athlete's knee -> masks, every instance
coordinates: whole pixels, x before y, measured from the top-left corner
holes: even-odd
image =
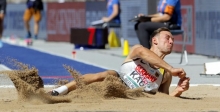
[[[172,76],[169,72],[167,75],[167,80],[170,81],[172,80]]]

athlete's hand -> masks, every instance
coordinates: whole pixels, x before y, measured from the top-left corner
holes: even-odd
[[[185,78],[180,79],[176,88],[177,91],[179,92],[183,92],[189,89],[189,84],[190,78],[189,77],[185,77]]]
[[[189,77],[185,77],[181,79],[180,78],[176,88],[175,89],[170,95],[173,96],[178,97],[185,91],[189,89],[189,82],[190,78]]]
[[[185,77],[186,75],[185,71],[181,68],[172,68],[171,67],[170,72],[172,75],[173,76],[178,76],[180,79]]]

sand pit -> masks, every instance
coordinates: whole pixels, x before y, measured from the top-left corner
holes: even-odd
[[[157,95],[152,95],[141,92],[141,89],[129,90],[126,86],[122,84],[120,80],[116,77],[111,76],[106,78],[104,81],[100,82],[93,83],[89,85],[84,84],[80,78],[81,74],[76,71],[72,68],[65,65],[64,67],[77,81],[77,89],[63,96],[51,96],[47,94],[47,91],[51,90],[51,88],[44,88],[43,82],[41,78],[39,77],[37,69],[21,63],[16,62],[18,66],[19,70],[7,71],[0,71],[0,74],[4,74],[10,77],[14,84],[16,88],[0,88],[0,111],[17,111],[21,112],[28,111],[54,111],[61,112],[100,111],[128,111],[135,112],[158,111],[215,111],[220,110],[219,103],[220,105],[220,87],[210,86],[202,86],[190,87],[190,89],[182,94],[182,98],[171,97],[167,95],[160,93],[155,94]],[[170,87],[171,92],[175,87]]]

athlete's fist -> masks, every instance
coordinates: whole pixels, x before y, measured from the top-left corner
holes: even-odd
[[[189,82],[190,78],[189,77],[185,77],[185,78],[180,79],[176,88],[177,91],[179,92],[183,92],[189,89],[189,84],[190,84]]]
[[[172,75],[173,76],[178,76],[180,79],[185,77],[186,76],[186,72],[181,68],[172,68],[171,67],[170,72]]]

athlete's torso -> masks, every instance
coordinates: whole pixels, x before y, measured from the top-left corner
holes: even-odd
[[[144,90],[147,92],[153,92],[153,93],[157,92],[159,87],[161,83],[163,78],[163,74],[161,74],[159,70],[154,68],[150,67],[149,63],[143,61],[142,59],[138,58],[136,59],[132,60],[134,61],[127,62],[123,64],[122,65],[120,69],[119,74],[121,78],[126,84],[128,86],[131,88],[145,87],[144,88]]]

